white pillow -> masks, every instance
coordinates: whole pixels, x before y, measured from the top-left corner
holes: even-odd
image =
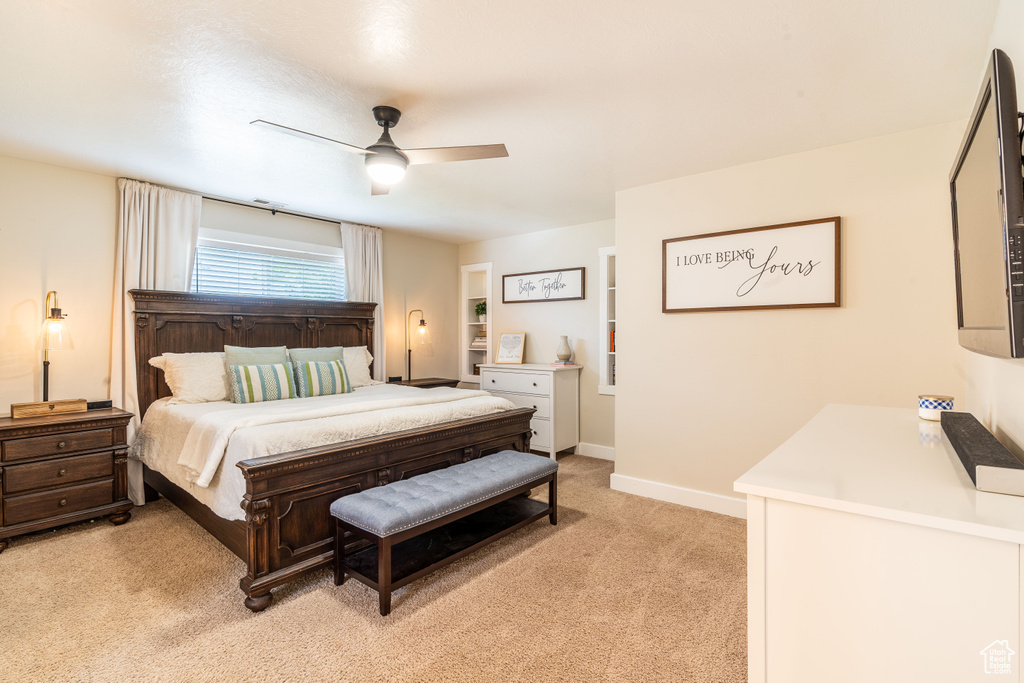
[[[230,400],[224,352],[212,352],[210,353],[187,353],[183,354],[167,353],[149,360],[150,365],[163,370],[165,380],[174,395],[167,403],[197,403]]]
[[[353,388],[370,385],[374,383],[370,374],[369,366],[373,359],[366,346],[361,346],[357,347],[345,347],[343,350],[343,359],[349,379]]]

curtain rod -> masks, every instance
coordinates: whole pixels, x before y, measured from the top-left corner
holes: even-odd
[[[335,225],[339,225],[344,222],[349,222],[336,219],[332,219],[320,216],[295,212],[269,206],[264,206],[207,195],[202,195],[203,199],[249,208],[268,211],[275,215],[279,213],[281,214],[330,223]]]
[[[380,229],[379,226],[374,226],[315,215],[302,213],[248,203],[242,201],[204,194],[191,189],[133,179],[163,188],[199,195],[204,199],[249,208],[268,211],[275,215],[279,213],[286,215],[320,221],[338,225],[344,223],[366,227],[374,227]]]

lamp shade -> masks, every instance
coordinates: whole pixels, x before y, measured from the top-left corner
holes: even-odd
[[[46,350],[71,350],[74,348],[67,319],[62,318],[47,318],[43,324],[38,343],[39,348]]]
[[[414,336],[416,341],[423,346],[430,344],[430,332],[425,320],[421,319],[419,324],[416,329],[416,332]]]

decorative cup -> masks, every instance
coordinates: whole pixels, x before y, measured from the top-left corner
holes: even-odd
[[[935,395],[920,395],[918,399],[919,418],[932,421],[940,421],[940,416],[942,411],[949,411],[953,410],[954,404],[954,398],[951,396]]]

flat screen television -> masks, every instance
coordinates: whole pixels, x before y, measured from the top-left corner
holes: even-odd
[[[959,342],[965,348],[988,355],[1011,358],[1024,357],[1024,200],[1024,182],[1022,178],[1022,140],[1019,132],[1015,81],[1011,61],[1005,53],[997,49],[993,51],[978,97],[950,174],[959,335]]]

